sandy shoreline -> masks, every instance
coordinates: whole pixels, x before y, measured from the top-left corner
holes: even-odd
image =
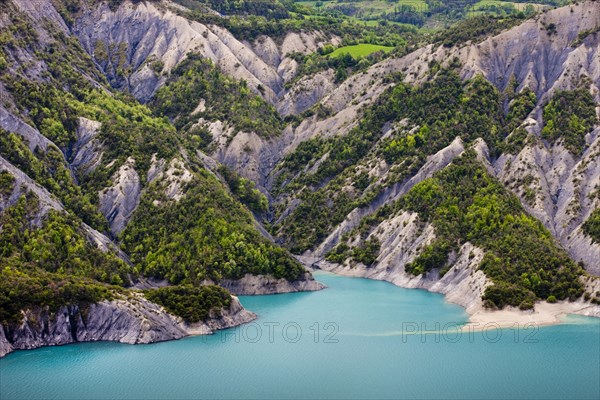
[[[534,310],[522,310],[512,307],[497,311],[487,310],[482,307],[472,310],[466,310],[469,314],[469,321],[464,327],[464,329],[474,330],[483,329],[486,327],[497,327],[504,328],[508,327],[532,325],[541,326],[553,325],[561,323],[561,318],[569,314],[574,314],[595,317],[600,317],[600,306],[587,303],[573,302],[560,302],[556,303],[538,302],[535,306]]]

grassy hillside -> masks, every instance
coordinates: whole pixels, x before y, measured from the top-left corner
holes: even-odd
[[[331,57],[337,57],[344,54],[348,54],[354,58],[365,57],[377,51],[388,52],[394,48],[389,46],[384,46],[372,44],[359,44],[357,45],[340,47],[335,50],[331,53],[326,56]]]
[[[485,15],[504,16],[522,13],[530,14],[558,5],[566,4],[566,1],[556,0],[550,0],[515,2],[500,0],[471,0],[455,1],[415,0],[365,0],[353,1],[335,0],[313,1],[297,0],[296,3],[305,7],[320,15],[331,15],[342,16],[366,23],[402,23],[420,27],[437,28],[445,26],[463,19],[485,14]]]

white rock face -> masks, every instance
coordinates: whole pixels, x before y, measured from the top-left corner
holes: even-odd
[[[334,115],[322,121],[304,121],[294,132],[304,139],[319,136],[343,135],[352,128],[360,116],[359,107],[371,104],[388,85],[382,78],[392,72],[402,72],[407,82],[420,83],[428,72],[426,66],[432,59],[444,64],[456,56],[461,62],[463,79],[480,73],[500,89],[504,89],[513,75],[521,84],[519,90],[526,86],[534,90],[542,105],[556,90],[573,89],[582,75],[591,78],[590,90],[598,99],[600,80],[600,35],[591,35],[576,46],[571,46],[581,31],[593,29],[600,24],[600,9],[595,2],[584,2],[545,13],[541,16],[480,43],[450,48],[428,46],[399,59],[389,59],[375,65],[364,73],[352,76],[323,99],[321,103],[334,111]],[[600,245],[582,234],[581,225],[600,203],[593,193],[599,187],[598,146],[598,128],[587,137],[588,146],[582,157],[575,159],[560,145],[551,148],[543,146],[526,147],[516,158],[505,154],[491,166],[484,146],[476,148],[489,171],[498,177],[519,196],[526,209],[543,222],[576,261],[584,261],[587,271],[600,275]],[[346,219],[315,252],[317,256],[331,249],[343,232],[354,227],[360,220],[355,209]],[[534,179],[531,190],[537,185],[535,201],[530,205],[525,197],[525,187],[511,183],[530,176]],[[539,136],[543,122],[539,106],[532,114],[527,129]],[[544,26],[554,22],[558,26],[559,34],[550,36]],[[289,145],[283,152],[293,151],[295,145]]]
[[[545,13],[536,19],[479,43],[450,48],[427,46],[401,58],[385,60],[337,85],[333,83],[331,71],[301,80],[287,92],[282,85],[293,78],[297,64],[288,55],[293,52],[310,53],[325,43],[339,43],[341,39],[316,32],[289,33],[279,44],[269,37],[260,37],[251,43],[239,41],[223,28],[188,21],[168,9],[173,4],[134,3],[124,2],[115,12],[111,11],[106,4],[91,6],[83,11],[73,30],[88,52],[94,56],[102,43],[109,53],[109,59],[122,58],[125,65],[112,65],[113,61],[101,60],[99,51],[96,60],[117,87],[128,89],[143,101],[149,100],[158,87],[163,84],[169,71],[183,60],[191,50],[214,61],[222,70],[238,79],[244,79],[257,94],[259,85],[265,89],[265,98],[276,106],[284,115],[300,112],[319,102],[333,111],[333,115],[325,120],[308,119],[295,129],[289,129],[279,138],[269,141],[253,139],[250,144],[251,153],[238,152],[248,141],[244,138],[236,138],[222,145],[214,156],[246,177],[254,180],[264,187],[269,173],[282,156],[294,150],[298,143],[318,135],[326,137],[346,133],[355,125],[363,107],[372,103],[390,84],[384,79],[389,73],[402,72],[408,82],[420,82],[427,73],[427,63],[434,60],[444,63],[456,56],[463,64],[462,76],[468,78],[480,72],[502,90],[513,74],[523,86],[531,86],[542,100],[555,90],[573,87],[578,76],[588,75],[597,91],[600,69],[598,35],[592,35],[575,47],[570,47],[580,31],[596,27],[600,18],[596,2],[585,2]],[[125,78],[117,78],[115,70],[130,66],[133,72]],[[549,36],[544,26],[552,23],[558,26],[558,34]],[[159,60],[164,67],[156,74],[148,65]],[[32,13],[42,14],[24,3],[20,1]],[[52,6],[47,0],[42,8]]]
[[[52,142],[45,137],[36,129],[32,127],[0,105],[0,127],[8,132],[15,133],[21,136],[25,141],[31,151],[33,151],[37,148],[45,151]]]
[[[579,77],[587,74],[597,86],[600,79],[598,35],[591,35],[581,44],[575,47],[571,46],[581,31],[596,29],[600,22],[600,7],[594,2],[581,2],[571,7],[564,7],[544,13],[525,23],[475,46],[464,48],[459,51],[460,58],[465,65],[463,71],[465,78],[481,72],[489,81],[504,89],[513,74],[522,87],[528,86],[534,90],[539,98],[543,99],[556,90],[572,88]],[[551,36],[545,27],[553,23],[557,26],[557,33]]]
[[[315,257],[322,257],[337,245],[342,236],[358,226],[363,218],[374,213],[380,208],[395,201],[412,189],[415,185],[432,176],[437,172],[449,165],[455,157],[459,156],[465,150],[464,145],[461,139],[457,137],[451,144],[437,153],[429,157],[421,169],[411,178],[405,181],[397,183],[385,189],[369,206],[355,209],[349,213],[343,222],[337,226],[329,236],[316,248],[314,252],[308,252],[304,255]],[[385,178],[387,172],[385,169],[381,175],[381,179]]]
[[[100,211],[106,218],[109,222],[111,231],[115,234],[119,234],[125,227],[139,203],[141,191],[140,177],[134,169],[135,161],[130,157],[120,168],[112,178],[113,184],[111,187],[103,190],[99,193],[100,205]]]
[[[11,352],[15,349],[13,347],[8,341],[8,340],[5,335],[4,331],[4,327],[0,326],[0,357],[2,357]]]
[[[288,281],[283,278],[278,279],[268,275],[255,275],[247,274],[242,278],[238,280],[223,280],[219,282],[219,285],[225,288],[235,295],[258,295],[297,292],[304,291],[317,291],[325,288],[325,284],[315,281],[310,273],[306,273],[303,278],[293,282]]]
[[[266,140],[260,137],[256,133],[238,132],[234,138],[227,146],[216,151],[212,156],[218,161],[233,169],[241,175],[258,183],[262,186],[265,182],[266,176],[266,170],[272,167],[277,159],[278,159],[271,144]]]
[[[0,156],[0,171],[6,171],[12,175],[15,180],[14,185],[15,189],[13,190],[12,194],[7,197],[0,197],[3,200],[0,203],[0,211],[15,204],[21,195],[27,190],[35,194],[39,200],[39,205],[37,213],[30,223],[35,226],[41,226],[42,220],[50,210],[64,211],[64,208],[60,202],[44,188],[40,186],[23,172],[8,161]]]
[[[164,159],[157,159],[156,154],[153,154],[151,160],[151,165],[148,171],[147,176],[147,182],[149,183],[153,182],[156,178],[162,177],[162,173],[164,172],[165,165],[166,163]]]
[[[300,114],[309,109],[323,98],[335,88],[334,81],[334,71],[331,69],[303,78],[288,91],[278,103],[277,110],[283,116],[295,114]]]
[[[44,218],[51,210],[63,212],[64,208],[60,201],[56,198],[44,188],[39,185],[19,169],[0,156],[0,171],[7,171],[12,175],[15,180],[14,184],[15,188],[9,196],[0,196],[0,211],[15,204],[18,199],[26,190],[35,194],[39,201],[39,206],[36,214],[30,222],[33,226],[40,227]],[[128,263],[129,257],[113,243],[108,237],[92,228],[83,222],[81,226],[88,240],[102,250],[112,252]]]
[[[265,90],[265,98],[274,104],[283,88],[283,83],[293,76],[293,64],[287,54],[293,52],[305,53],[315,51],[319,45],[340,39],[331,39],[318,32],[304,33],[290,33],[279,46],[270,38],[260,37],[253,43],[240,42],[230,32],[218,26],[207,26],[181,17],[164,7],[148,2],[133,3],[125,2],[115,11],[111,11],[106,3],[86,9],[73,30],[88,52],[94,56],[101,42],[107,50],[111,44],[116,48],[109,51],[109,59],[119,51],[124,55],[126,66],[132,67],[133,73],[125,79],[117,78],[116,71],[120,66],[112,65],[111,61],[95,58],[118,88],[128,88],[140,101],[148,101],[165,80],[164,74],[157,75],[147,64],[159,60],[163,63],[163,73],[168,73],[184,59],[191,50],[211,60],[227,74],[248,82],[249,87],[258,93],[259,85]]]
[[[101,161],[102,157],[100,150],[100,144],[96,138],[102,126],[103,125],[99,122],[80,117],[77,132],[77,139],[73,146],[71,166],[83,174],[91,172],[97,168]]]
[[[600,200],[597,195],[600,185],[600,127],[587,136],[589,145],[578,161],[559,143],[549,148],[542,144],[528,145],[517,155],[504,154],[495,162],[494,167],[497,177],[519,196],[527,211],[542,221],[563,246],[576,261],[582,261],[589,272],[600,276],[600,244],[592,242],[591,238],[584,235],[581,227],[595,209],[600,207]]]
[[[399,286],[409,288],[420,288],[445,294],[448,301],[463,306],[471,313],[482,308],[482,302],[481,297],[486,287],[491,284],[482,271],[477,270],[483,256],[484,251],[467,242],[463,245],[455,256],[449,260],[451,267],[442,278],[437,270],[433,270],[424,275],[415,276],[405,271],[405,266],[416,259],[425,246],[431,243],[435,238],[433,225],[421,223],[417,214],[410,212],[402,212],[397,215],[383,222],[376,227],[367,239],[376,238],[381,242],[381,250],[373,266],[368,267],[360,263],[354,265],[346,261],[343,265],[320,261],[316,263],[319,268],[342,275],[355,276],[387,281]]]
[[[459,48],[450,48],[427,46],[401,58],[384,60],[368,69],[365,73],[353,75],[322,99],[321,103],[333,111],[333,115],[323,120],[307,119],[294,130],[294,140],[284,147],[284,154],[293,151],[299,142],[317,136],[326,137],[345,134],[354,126],[361,115],[360,109],[374,102],[389,85],[383,78],[390,73],[402,72],[406,82],[420,83],[427,74],[427,64],[434,59],[443,64],[456,57],[463,63],[462,76],[467,79],[477,74],[482,74],[502,91],[513,75],[521,84],[518,91],[527,85],[535,91],[539,99],[543,101],[558,89],[573,89],[582,75],[592,78],[592,92],[598,93],[600,83],[600,35],[591,35],[576,47],[569,47],[581,31],[594,28],[600,23],[600,9],[595,2],[586,2],[548,12],[537,20],[533,20],[490,38],[479,44],[468,44]],[[549,36],[542,25],[554,23],[561,29],[558,35]]]
[[[183,190],[184,183],[190,182],[193,178],[192,172],[187,169],[182,161],[177,159],[173,159],[170,164],[168,169],[165,173],[165,177],[168,183],[166,190],[167,197],[176,201],[179,201],[185,194]]]
[[[126,300],[120,299],[92,304],[84,311],[77,305],[61,307],[54,315],[45,309],[29,310],[23,312],[23,321],[17,326],[0,326],[0,358],[16,349],[31,349],[46,346],[51,346],[90,341],[113,341],[130,344],[149,343],[178,339],[193,334],[209,334],[218,329],[224,329],[242,324],[255,319],[256,315],[244,309],[237,298],[233,297],[229,308],[221,310],[220,314],[212,312],[207,320],[191,325],[168,313],[161,307],[147,300],[141,294]]]
[[[239,301],[238,297],[232,296],[232,300],[229,309],[222,309],[219,314],[211,310],[210,318],[204,321],[192,324],[182,324],[189,335],[208,334],[214,333],[214,331],[238,326],[256,319],[256,314],[245,309]]]
[[[456,56],[463,65],[461,75],[466,79],[480,73],[500,89],[504,89],[513,75],[521,84],[519,90],[526,86],[533,89],[539,99],[544,100],[557,90],[572,89],[577,83],[577,77],[590,76],[597,94],[600,83],[600,35],[591,35],[576,47],[570,47],[581,31],[596,28],[600,22],[600,9],[595,2],[588,1],[550,11],[537,18],[477,44],[468,44],[461,47],[446,48],[429,45],[403,57],[385,60],[369,68],[365,73],[353,75],[323,98],[322,103],[334,111],[334,115],[308,129],[307,136],[343,134],[360,114],[347,112],[372,103],[389,85],[383,78],[390,73],[402,72],[406,82],[420,83],[427,75],[429,62],[435,60],[445,65]],[[549,36],[544,26],[554,22],[558,28],[558,34]]]
[[[33,1],[29,0],[12,0],[12,3],[22,12],[26,14],[36,22],[34,26],[41,35],[41,39],[43,43],[47,42],[50,38],[45,30],[41,28],[44,22],[50,21],[58,28],[65,33],[69,30],[63,19],[50,1],[46,0]]]
[[[301,112],[314,105],[333,89],[333,71],[328,71],[303,80],[287,93],[283,85],[295,76],[297,64],[289,55],[293,53],[310,53],[327,43],[339,44],[342,39],[319,32],[288,33],[279,44],[267,36],[260,36],[252,43],[237,40],[229,31],[217,26],[209,26],[187,20],[162,5],[146,2],[135,3],[124,2],[115,12],[111,11],[106,4],[91,6],[82,13],[73,30],[88,53],[93,56],[115,88],[128,90],[142,102],[149,101],[157,90],[166,80],[168,73],[182,61],[189,52],[194,52],[213,61],[225,73],[237,79],[246,81],[251,89],[279,108],[284,115]],[[256,133],[234,132],[220,121],[209,121],[209,129],[217,139],[218,147],[212,156],[245,177],[258,182],[259,186],[264,186],[268,174],[290,143],[298,143],[314,134],[294,133],[270,141],[259,138]],[[130,67],[132,71],[128,77],[118,77],[117,70]],[[150,65],[158,62],[162,63],[162,72],[154,72]],[[124,65],[113,65],[116,59],[121,59]],[[104,51],[109,54],[105,61],[101,56]],[[200,102],[197,109],[208,106]]]

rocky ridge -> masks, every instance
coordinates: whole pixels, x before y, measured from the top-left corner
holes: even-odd
[[[600,103],[600,71],[599,66],[600,35],[592,33],[577,43],[579,32],[586,31],[593,32],[600,24],[600,11],[595,2],[585,2],[549,11],[525,23],[479,43],[469,43],[451,48],[429,45],[401,58],[386,60],[373,66],[365,73],[352,76],[321,100],[321,104],[333,110],[334,115],[323,120],[304,121],[294,132],[304,138],[319,136],[343,135],[351,129],[360,114],[354,111],[373,102],[388,85],[383,79],[388,73],[402,72],[405,82],[418,83],[425,79],[428,69],[422,67],[435,60],[443,65],[456,58],[462,63],[461,74],[465,80],[479,73],[503,91],[512,78],[519,82],[518,92],[527,86],[537,94],[538,104],[524,124],[527,130],[540,139],[543,123],[542,108],[557,90],[574,90],[581,78],[589,78],[590,90]],[[504,154],[494,161],[487,154],[482,157],[490,167],[488,171],[501,180],[518,196],[528,212],[540,219],[576,261],[582,261],[589,272],[600,275],[600,244],[585,236],[580,226],[600,203],[595,193],[599,186],[600,165],[598,161],[598,128],[586,136],[586,148],[581,156],[574,157],[559,143],[551,145],[541,140],[522,149],[518,155]],[[336,243],[330,240],[354,227],[364,215],[368,215],[381,206],[379,197],[373,206],[352,212],[315,251],[317,257],[322,255]],[[535,202],[526,198],[526,186],[518,178],[530,175],[537,184],[529,188],[535,191]],[[549,34],[546,28],[550,23],[560,27],[558,34]],[[283,153],[291,151],[295,148],[291,144]]]

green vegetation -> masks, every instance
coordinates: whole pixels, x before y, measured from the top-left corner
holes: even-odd
[[[550,233],[540,222],[525,213],[517,198],[511,194],[495,179],[491,178],[472,153],[455,160],[452,165],[417,185],[405,196],[399,200],[397,208],[418,212],[423,220],[432,222],[435,228],[437,239],[413,264],[410,271],[416,274],[424,273],[445,263],[444,254],[468,241],[481,248],[486,252],[480,267],[495,284],[486,289],[483,297],[488,307],[518,306],[525,309],[531,308],[536,300],[546,300],[550,295],[559,300],[569,299],[573,300],[583,295],[583,288],[578,278],[584,271],[557,246]]]
[[[144,293],[145,297],[149,300],[163,306],[170,313],[180,317],[189,323],[194,323],[205,320],[211,316],[219,316],[222,309],[230,306],[231,302],[231,296],[228,291],[220,287],[212,285],[197,287],[182,285],[184,286],[169,287],[147,290]]]
[[[207,281],[241,277],[247,273],[268,274],[292,280],[302,276],[305,270],[289,254],[260,235],[249,212],[233,196],[244,202],[255,212],[264,212],[267,207],[266,199],[251,182],[233,174],[223,174],[231,188],[233,197],[214,176],[202,168],[195,151],[208,146],[212,137],[202,129],[185,131],[186,119],[198,105],[200,98],[205,99],[207,111],[193,117],[222,120],[244,130],[252,130],[264,137],[278,135],[284,124],[273,108],[248,88],[246,84],[225,76],[213,65],[192,55],[172,73],[165,92],[160,92],[152,109],[141,104],[128,94],[113,92],[98,65],[115,70],[104,69],[116,87],[128,76],[125,44],[94,43],[94,61],[83,49],[76,38],[61,33],[47,21],[40,22],[42,28],[48,28],[49,36],[39,39],[32,23],[13,5],[0,2],[0,10],[6,17],[6,27],[0,34],[0,81],[12,101],[5,106],[53,142],[46,148],[31,148],[21,135],[0,131],[0,154],[57,198],[64,206],[64,212],[39,207],[35,196],[29,194],[0,212],[0,322],[19,322],[21,309],[47,307],[52,311],[63,305],[84,305],[129,294],[127,288],[143,273],[196,287],[166,290],[163,303],[187,319],[196,320],[230,302],[227,291],[215,287],[201,288]],[[140,205],[130,226],[123,232],[121,245],[132,255],[132,265],[127,264],[111,252],[103,252],[88,240],[82,221],[103,232],[109,231],[107,221],[98,211],[98,192],[112,184],[111,177],[130,157],[134,159],[136,171],[144,188]],[[69,163],[73,161],[80,117],[100,122],[101,128],[96,137],[101,158],[94,170],[72,171]],[[186,195],[177,200],[168,198],[165,192],[171,178],[178,179],[180,171],[169,177],[164,174],[150,184],[146,178],[154,156],[168,164],[176,157],[192,171],[193,179],[181,191]],[[70,24],[82,5],[79,0],[55,0],[59,10]],[[14,178],[8,172],[0,172],[0,201],[15,191]],[[159,73],[163,69],[159,62],[150,60],[152,69]],[[18,54],[27,54],[28,62],[19,59]],[[109,2],[111,7],[119,6],[121,0]],[[173,118],[177,128],[167,118]]]
[[[381,245],[379,241],[375,238],[371,238],[363,243],[362,245],[354,248],[350,257],[354,261],[362,263],[367,266],[371,266],[375,261],[380,250]]]
[[[11,194],[14,189],[14,184],[15,180],[14,178],[9,172],[5,171],[0,171],[0,195],[5,196],[7,196]]]
[[[520,126],[534,108],[537,102],[537,98],[534,92],[530,89],[526,87],[520,92],[515,95],[514,91],[518,85],[513,78],[503,94],[508,102],[508,112],[503,130],[505,135],[509,135],[504,142],[499,144],[499,151],[512,154],[516,154],[521,151],[524,146],[529,142],[529,134],[524,128]]]
[[[260,236],[254,227],[249,213],[231,198],[227,192],[217,184],[216,178],[204,170],[198,170],[191,182],[187,183],[183,189],[186,195],[178,201],[168,199],[165,193],[165,183],[154,183],[149,186],[150,193],[142,198],[134,217],[122,234],[122,241],[125,249],[141,274],[167,279],[174,284],[201,284],[207,279],[217,282],[224,278],[238,279],[248,272],[255,275],[271,274],[278,278],[293,280],[299,278],[304,270],[288,253]]]
[[[36,197],[28,193],[0,214],[0,321],[19,321],[19,310],[30,307],[87,304],[120,296],[139,275],[163,278],[179,286],[147,291],[147,297],[188,321],[196,323],[232,303],[226,290],[203,284],[255,274],[268,274],[290,280],[301,278],[305,270],[288,253],[259,235],[250,213],[238,200],[258,214],[268,211],[267,201],[253,183],[222,167],[219,172],[230,188],[231,194],[196,159],[196,150],[211,151],[212,135],[205,127],[195,125],[200,118],[211,121],[219,120],[239,131],[251,131],[266,139],[280,134],[287,122],[297,123],[308,115],[327,116],[332,111],[319,105],[302,116],[283,120],[272,106],[250,90],[247,83],[226,76],[215,65],[193,53],[172,72],[147,108],[127,94],[111,92],[103,69],[114,87],[128,87],[127,44],[95,42],[93,60],[75,39],[60,32],[40,39],[35,26],[6,2],[0,4],[6,24],[0,35],[0,80],[14,102],[7,106],[57,145],[31,150],[21,136],[0,131],[0,154],[63,202],[66,211],[50,211],[42,217]],[[357,127],[341,137],[317,138],[300,144],[277,171],[276,193],[284,200],[277,205],[276,218],[290,211],[272,230],[294,252],[306,251],[323,239],[352,209],[370,204],[387,188],[409,178],[434,154],[459,136],[467,145],[482,137],[491,148],[492,158],[502,151],[517,152],[529,138],[520,125],[538,101],[530,89],[517,93],[515,81],[502,93],[480,76],[462,82],[455,59],[447,70],[432,60],[428,80],[421,86],[406,85],[399,74],[383,78],[393,84],[364,116]],[[525,214],[517,202],[468,155],[446,170],[419,185],[395,205],[385,207],[361,223],[359,243],[351,248],[345,240],[328,255],[328,259],[374,265],[381,246],[376,235],[369,235],[372,224],[402,209],[412,210],[435,226],[437,238],[406,269],[415,275],[446,268],[449,253],[468,240],[486,251],[481,267],[495,284],[484,293],[487,306],[517,305],[528,309],[536,299],[556,301],[581,295],[580,270],[556,245],[541,224]],[[309,55],[292,54],[298,65],[297,79],[332,67],[337,83],[389,56],[400,56],[431,40],[449,46],[482,39],[521,22],[526,12],[500,18],[482,16],[464,21],[443,34],[433,35],[402,22],[420,26],[443,14],[447,24],[462,18],[475,0],[461,0],[452,5],[432,0],[325,2],[327,6],[298,4],[290,0],[221,1],[178,0],[193,11],[178,11],[202,23],[224,26],[239,38],[251,41],[266,33],[278,41],[290,32],[319,31],[325,38],[340,37],[340,47],[326,46]],[[98,191],[110,185],[112,176],[130,156],[145,188],[133,219],[118,239],[133,261],[131,266],[109,252],[102,252],[88,242],[81,221],[106,232],[108,223],[98,211]],[[563,137],[571,152],[581,152],[583,136],[596,121],[590,93],[582,89],[560,93],[546,107],[544,137],[553,141]],[[97,138],[103,149],[100,164],[92,172],[69,170],[80,116],[103,124]],[[179,182],[183,197],[167,195],[176,184],[163,177],[149,183],[146,178],[153,156],[168,163],[178,157],[193,174],[190,182]],[[55,0],[59,11],[70,24],[83,4],[78,0]],[[371,161],[390,167],[386,180],[376,183],[368,172]],[[0,196],[3,200],[14,191],[14,177],[0,172]],[[597,211],[583,226],[586,233],[597,240]],[[158,75],[163,73],[164,64],[151,58],[146,64]],[[505,6],[487,1],[478,3],[479,10]],[[395,128],[382,139],[386,125]],[[123,0],[110,0],[113,10]],[[226,16],[205,11],[210,6]],[[33,59],[23,63],[21,53]],[[265,94],[269,89],[259,86],[257,90]]]
[[[90,304],[96,303],[102,300],[109,300],[118,296],[116,290],[88,279],[62,274],[51,274],[39,269],[32,269],[24,270],[18,267],[4,266],[0,270],[0,325],[19,324],[22,318],[21,310],[34,309],[41,307],[47,307],[51,312],[55,312],[62,306],[77,304],[82,308]]]
[[[593,242],[600,243],[600,208],[596,208],[592,213],[583,225],[582,228],[584,233],[592,238]]]
[[[199,118],[203,118],[208,121],[220,120],[231,124],[239,131],[254,132],[263,137],[270,137],[278,135],[283,129],[283,122],[275,109],[259,96],[252,93],[245,81],[238,81],[224,74],[208,60],[203,58],[196,54],[189,54],[187,59],[182,62],[172,73],[168,83],[159,90],[152,101],[152,105],[157,115],[165,115],[172,119],[178,131],[188,132],[191,145],[197,148],[206,149],[212,140],[212,135],[203,128],[195,126]],[[196,109],[202,100],[205,104],[203,108]]]
[[[23,80],[10,85],[11,92],[20,99],[20,105],[23,109],[36,110],[59,110],[61,116],[52,120],[50,125],[59,127],[60,131],[68,132],[69,137],[63,143],[63,150],[71,146],[75,138],[75,132],[78,125],[77,118],[82,117],[101,122],[102,126],[98,139],[103,143],[106,153],[104,157],[106,164],[117,159],[115,168],[121,165],[129,155],[135,159],[138,171],[145,173],[150,167],[152,153],[161,158],[171,158],[177,149],[178,140],[173,127],[165,118],[154,117],[149,109],[125,95],[111,95],[102,90],[92,89],[83,89],[77,93],[77,96],[49,85],[29,83]],[[38,122],[34,117],[34,125],[38,127],[43,134],[51,139],[55,137],[44,129],[46,118],[42,117]],[[115,170],[107,169],[106,178]],[[39,112],[30,111],[30,114],[39,115]],[[107,179],[102,179],[99,183],[105,183]]]
[[[451,246],[447,241],[438,239],[433,243],[424,247],[424,248],[417,258],[412,262],[405,266],[406,271],[415,275],[423,274],[433,269],[437,269],[441,270],[445,267],[448,260],[448,255]]]
[[[103,123],[98,139],[103,145],[103,167],[113,161],[110,168],[96,168],[91,174],[79,176],[81,186],[77,186],[73,180],[71,172],[61,151],[52,145],[45,152],[39,148],[34,155],[18,136],[0,130],[1,154],[61,199],[69,209],[82,217],[86,223],[100,230],[106,229],[106,220],[98,213],[93,204],[97,203],[97,192],[109,184],[110,178],[129,156],[136,160],[136,170],[144,175],[150,167],[152,154],[168,159],[177,152],[180,140],[166,118],[155,118],[148,108],[123,95],[111,95],[103,90],[90,89],[82,85],[76,91],[76,95],[49,84],[40,84],[14,78],[4,84],[18,100],[18,106],[23,110],[28,110],[34,126],[47,137],[59,143],[63,153],[68,154],[73,145],[79,116]]]
[[[412,47],[408,45],[409,40],[403,40],[398,42],[396,47],[365,43],[359,44],[351,44],[342,47],[336,50],[332,45],[327,45],[321,48],[316,52],[311,54],[305,55],[298,53],[293,53],[289,55],[298,63],[298,69],[294,79],[286,83],[286,88],[291,88],[296,83],[304,77],[309,76],[328,69],[334,69],[336,72],[335,79],[338,83],[343,81],[349,76],[368,69],[369,67],[391,55],[398,56],[409,51]],[[304,118],[311,116],[317,111],[318,115],[320,110],[313,108],[302,115],[294,118],[299,122]],[[352,54],[346,49],[354,49]],[[363,57],[361,53],[365,54]]]
[[[233,0],[176,0],[176,2],[188,7],[196,8],[204,5],[222,14],[229,15],[250,15],[261,16],[270,19],[280,19],[289,17],[288,10],[291,4],[289,1],[267,0],[237,1]]]
[[[136,171],[144,177],[150,167],[153,154],[160,158],[169,159],[177,153],[180,142],[175,129],[166,118],[155,117],[149,108],[124,95],[107,95],[104,91],[94,90],[87,93],[82,101],[70,102],[76,115],[103,123],[98,139],[103,145],[105,152],[103,158],[104,166],[116,159],[111,168],[97,169],[91,174],[85,176],[82,184],[86,187],[97,189],[102,188],[96,184],[105,184],[110,177],[125,161],[129,156],[135,160]]]
[[[545,5],[528,1],[517,3],[508,1],[486,0],[479,1],[475,0],[440,1],[436,0],[336,0],[310,1],[300,0],[296,3],[309,7],[315,13],[321,16],[328,15],[353,19],[367,24],[372,23],[394,23],[411,24],[415,26],[449,24],[467,18],[483,14],[488,14],[498,16],[504,16],[522,13],[527,14],[541,10]],[[546,1],[542,0],[537,3],[556,4],[554,0]]]
[[[123,285],[129,282],[130,267],[116,256],[109,252],[103,252],[89,243],[80,228],[81,222],[71,215],[51,210],[45,217],[41,227],[30,226],[29,221],[35,220],[39,212],[39,201],[34,194],[29,193],[20,197],[16,204],[4,210],[0,218],[3,233],[0,237],[0,258],[4,266],[39,268],[51,273],[68,274],[89,278],[102,282]]]
[[[588,30],[584,30],[579,32],[577,39],[575,39],[571,45],[572,47],[576,47],[582,44],[586,38],[590,36],[599,32],[600,32],[600,25],[595,26],[597,27]]]
[[[97,249],[87,241],[83,232],[78,227],[80,222],[69,215],[51,210],[42,220],[41,227],[33,226],[28,222],[40,213],[39,201],[34,194],[29,193],[20,197],[16,204],[4,210],[0,217],[1,232],[0,241],[0,323],[18,323],[21,318],[20,310],[47,305],[54,312],[61,306],[71,304],[85,305],[112,298],[123,291],[116,286],[109,286],[98,283],[100,281],[118,285],[122,285],[129,281],[130,267],[114,255]]]
[[[450,47],[468,42],[468,41],[479,42],[490,36],[498,34],[523,22],[528,17],[523,13],[518,14],[505,17],[498,17],[491,15],[481,15],[466,19],[460,22],[446,30],[441,31],[434,37],[434,42],[441,43],[446,47]]]
[[[548,7],[542,4],[506,1],[500,0],[481,0],[473,5],[472,12],[477,13],[485,13],[497,16],[505,16],[513,14],[517,14],[521,12],[528,16],[541,11]]]
[[[77,214],[87,223],[95,228],[102,229],[106,227],[106,221],[93,204],[93,197],[83,192],[81,188],[74,183],[69,169],[64,163],[63,155],[54,147],[49,147],[46,152],[40,150],[33,153],[18,135],[0,129],[0,155],[19,168],[38,183],[56,195],[69,209]]]
[[[381,51],[386,53],[394,49],[393,47],[377,45],[373,44],[357,44],[359,45],[346,46],[338,48],[332,52],[326,55],[329,57],[337,57],[344,54],[348,54],[354,58],[365,57],[375,52]]]
[[[434,65],[438,72],[431,80],[420,86],[411,86],[401,82],[401,77],[391,77],[397,81],[397,85],[384,93],[373,107],[367,110],[358,127],[343,136],[326,139],[314,139],[299,146],[296,152],[286,157],[280,168],[277,182],[282,186],[280,193],[298,191],[295,197],[302,201],[283,222],[273,227],[273,232],[295,253],[300,253],[320,242],[353,208],[368,204],[377,196],[382,187],[365,188],[368,180],[359,186],[364,187],[353,191],[341,190],[349,179],[355,182],[356,164],[372,156],[381,156],[389,165],[399,165],[384,184],[388,186],[412,176],[424,163],[428,155],[433,154],[450,144],[458,136],[468,143],[482,137],[493,150],[501,143],[504,123],[500,94],[496,88],[480,76],[463,83],[455,71],[442,69]],[[401,130],[380,142],[384,125],[388,122],[395,122],[408,119],[408,125],[419,127],[417,131]],[[324,153],[328,155],[313,173],[296,175],[304,165],[312,166]]]
[[[256,184],[254,182],[240,176],[236,173],[228,168],[223,164],[219,169],[219,173],[222,175],[229,187],[234,197],[247,206],[251,210],[258,213],[267,211],[269,206],[267,198],[256,188]]]
[[[536,300],[555,300],[576,299],[584,293],[579,278],[584,272],[555,242],[550,233],[539,221],[525,213],[518,199],[487,173],[471,150],[432,177],[420,183],[396,202],[383,206],[374,214],[363,219],[359,227],[345,235],[340,242],[327,256],[328,261],[341,263],[350,257],[355,250],[348,246],[348,240],[358,234],[364,238],[380,223],[406,210],[418,213],[421,221],[432,223],[435,229],[436,239],[424,248],[415,260],[405,266],[406,271],[415,275],[425,274],[437,269],[442,276],[449,270],[448,260],[449,253],[468,241],[486,251],[480,267],[494,284],[486,289],[483,298],[487,307],[502,308],[508,305],[525,309],[532,308]]]
[[[177,0],[188,3],[191,12],[180,11],[185,17],[207,24],[212,24],[221,26],[229,30],[233,35],[242,40],[253,40],[264,34],[278,40],[290,32],[313,31],[319,31],[327,35],[335,35],[346,39],[365,42],[365,38],[375,36],[379,38],[392,37],[399,33],[416,31],[415,27],[410,25],[390,23],[367,24],[355,18],[346,16],[340,13],[322,12],[303,6],[299,3],[291,4],[284,2],[289,12],[287,17],[274,18],[256,13],[247,13],[243,15],[230,14],[224,17],[208,12],[203,7],[195,7],[191,3],[195,0]]]
[[[326,260],[332,262],[340,264],[348,260],[352,263],[358,262],[363,264],[368,267],[372,266],[375,262],[380,250],[381,244],[376,237],[373,237],[363,242],[358,246],[351,248],[347,245],[345,241],[342,242],[326,255]]]
[[[552,143],[561,138],[566,149],[574,155],[578,155],[582,152],[585,145],[585,135],[590,132],[598,121],[595,110],[596,104],[593,97],[583,84],[580,88],[570,91],[559,91],[546,106],[543,113],[545,125],[542,131],[542,137]]]

